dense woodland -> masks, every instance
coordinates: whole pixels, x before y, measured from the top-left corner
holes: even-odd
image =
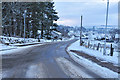
[[[40,36],[41,34],[40,38],[43,38],[47,36],[48,37],[52,36],[51,34],[52,30],[55,30],[57,26],[57,24],[53,22],[56,21],[60,18],[57,15],[57,13],[54,8],[54,2],[3,2],[2,5],[2,20],[3,34],[4,36],[15,37],[24,37],[24,20],[25,22],[25,37],[28,38],[37,38],[39,34],[38,35],[38,31],[39,29],[41,31]]]

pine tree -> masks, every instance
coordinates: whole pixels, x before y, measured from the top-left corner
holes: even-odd
[[[27,38],[31,37],[33,38],[37,38],[38,35],[37,32],[40,28],[41,32],[41,38],[42,38],[46,35],[44,34],[52,35],[50,34],[52,30],[55,27],[53,26],[57,26],[58,25],[52,22],[57,21],[55,20],[59,19],[57,15],[57,13],[54,9],[54,3],[52,2],[3,2],[2,5],[2,14],[3,12],[2,16],[3,16],[2,20],[3,24],[2,22],[3,30],[3,35],[10,36],[15,36],[24,37],[24,19],[23,15],[25,10],[27,10],[25,19],[26,19],[25,23],[25,27],[26,29],[25,34]]]

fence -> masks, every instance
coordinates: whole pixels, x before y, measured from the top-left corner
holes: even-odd
[[[96,50],[102,52],[104,48],[104,44],[99,43],[95,44],[90,43],[90,42],[89,40],[86,44],[84,41],[83,46],[85,46],[87,48],[92,48],[90,49]],[[108,45],[110,46],[106,46],[106,50],[108,51],[109,49],[109,52],[107,52],[108,55],[113,56],[113,54],[115,50],[115,47],[114,49],[112,44]]]

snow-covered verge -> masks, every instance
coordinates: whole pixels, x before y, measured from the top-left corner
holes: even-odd
[[[80,44],[79,40],[69,46],[67,50],[69,53],[71,49],[72,50],[76,50],[81,52],[85,52],[83,53],[96,57],[98,59],[102,59],[103,61],[110,62],[116,65],[118,65],[118,55],[119,53],[118,52],[114,52],[113,55],[114,56],[103,55],[103,53],[99,51],[88,48],[84,47],[85,46],[80,46]]]
[[[1,43],[5,44],[4,43],[14,44],[19,43],[19,44],[26,43],[38,42],[38,39],[30,38],[25,38],[25,41],[24,38],[11,37],[0,36],[0,39]]]
[[[89,60],[77,55],[78,54],[72,53],[74,52],[69,52],[70,55],[72,59],[81,65],[95,73],[99,75],[103,78],[118,78],[118,73],[116,73],[107,68],[99,66],[99,65],[91,61],[89,61]]]
[[[12,49],[16,49],[18,47],[14,46],[8,46],[4,44],[0,44],[0,51],[2,51]]]
[[[55,41],[52,40],[40,39],[40,42],[38,42],[38,39],[34,39],[30,38],[25,39],[25,43],[24,40],[24,38],[22,38],[8,37],[0,36],[0,41],[3,43],[0,43],[0,52],[1,50],[0,54],[9,54],[15,52],[13,51],[17,52],[15,51],[20,51],[27,48],[37,45],[41,45],[47,43],[55,42],[66,41],[74,39],[73,38],[73,37],[69,39],[67,38],[63,38],[63,40],[53,40]],[[4,44],[6,43],[10,44],[8,45]]]
[[[26,44],[40,42],[48,42],[61,41],[65,41],[73,39],[74,37],[69,38],[63,37],[62,40],[58,39],[52,40],[54,39],[49,40],[45,39],[41,39],[37,40],[39,39],[29,38],[25,38],[24,40],[24,38],[10,37],[0,36],[0,42],[3,44],[9,44],[7,45],[11,44],[9,45],[18,44],[24,44],[22,43]],[[40,41],[39,42],[39,40],[40,40]]]
[[[64,41],[73,39],[75,37],[69,38],[62,38],[62,40],[58,39],[54,40],[50,39],[52,40],[42,39],[37,40],[39,39],[29,38],[25,38],[24,40],[24,38],[10,37],[0,36],[0,42],[3,44],[9,44],[7,45],[11,44],[9,45],[18,44],[24,44],[22,43],[26,44],[38,42],[48,42],[59,41]],[[40,40],[41,41],[39,41],[39,40]]]
[[[35,44],[37,45],[32,45],[20,47],[17,47],[13,49],[6,50],[0,51],[1,56],[2,55],[11,54],[17,54],[18,55],[19,54],[26,53],[30,52],[33,48],[33,47],[38,46],[45,45],[43,44]]]

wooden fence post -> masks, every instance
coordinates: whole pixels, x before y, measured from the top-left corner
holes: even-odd
[[[90,45],[90,42],[88,42],[88,49]]]
[[[95,43],[93,46],[93,51],[95,48]]]
[[[100,44],[100,52],[102,52],[102,46]]]
[[[100,43],[98,43],[97,50],[99,50]]]
[[[110,52],[110,56],[113,56],[114,47],[113,49],[112,44],[111,45]]]

